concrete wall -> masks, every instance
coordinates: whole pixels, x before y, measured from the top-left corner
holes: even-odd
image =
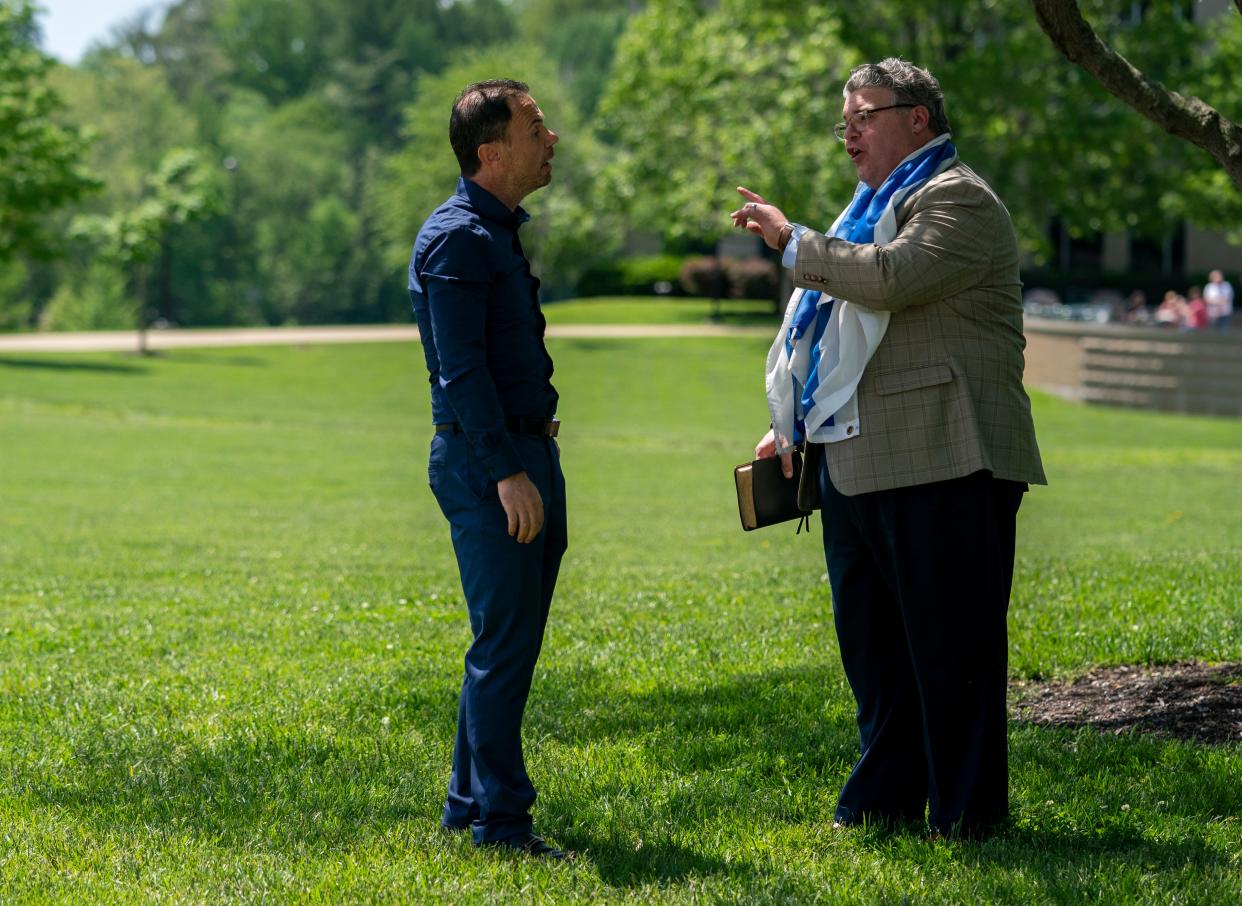
[[[1192,413],[1242,417],[1242,331],[1190,333],[1155,327],[1052,321],[1026,317],[1026,382],[1033,386],[1090,403]]]

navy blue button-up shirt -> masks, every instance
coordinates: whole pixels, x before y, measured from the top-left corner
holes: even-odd
[[[539,281],[532,275],[516,232],[530,217],[520,206],[514,212],[484,188],[464,177],[459,179],[457,191],[426,220],[415,241],[409,271],[409,290],[427,364],[431,389],[433,422],[457,422],[485,464],[491,478],[498,481],[526,469],[505,424],[506,417],[550,418],[555,414],[558,395],[550,381],[554,366],[543,342],[546,324],[538,303]]]

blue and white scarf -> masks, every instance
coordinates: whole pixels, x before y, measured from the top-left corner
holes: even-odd
[[[884,336],[891,313],[871,309],[812,290],[795,289],[787,306],[784,322],[768,354],[766,380],[767,396],[779,452],[784,452],[802,435],[815,442],[837,442],[860,434],[856,393],[863,371]],[[887,244],[897,236],[896,211],[905,198],[957,161],[956,150],[946,132],[905,158],[877,190],[860,182],[851,202],[835,221],[828,235],[855,243]]]

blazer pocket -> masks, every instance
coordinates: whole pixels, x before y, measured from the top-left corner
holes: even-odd
[[[936,363],[879,373],[876,377],[875,390],[878,395],[888,395],[952,382],[954,375],[948,363]]]

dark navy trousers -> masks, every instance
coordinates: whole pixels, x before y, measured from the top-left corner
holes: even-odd
[[[1026,485],[978,472],[963,478],[846,497],[832,486],[825,462],[820,473],[825,556],[833,595],[834,619],[846,674],[857,701],[861,754],[841,792],[835,818],[846,825],[868,821],[922,821],[925,814],[932,831],[973,834],[1003,820],[1008,814],[1007,722],[1007,611],[1013,571],[1016,516]]]
[[[543,499],[546,523],[533,543],[521,544],[507,534],[507,518],[493,482],[463,434],[437,433],[430,446],[429,481],[440,508],[448,520],[474,638],[465,656],[465,672],[459,700],[458,725],[451,776],[442,818],[445,827],[471,828],[476,843],[497,842],[531,829],[530,809],[537,797],[522,756],[521,725],[562,556],[567,546],[565,489],[557,445],[553,439],[515,433],[514,439],[528,474]]]

